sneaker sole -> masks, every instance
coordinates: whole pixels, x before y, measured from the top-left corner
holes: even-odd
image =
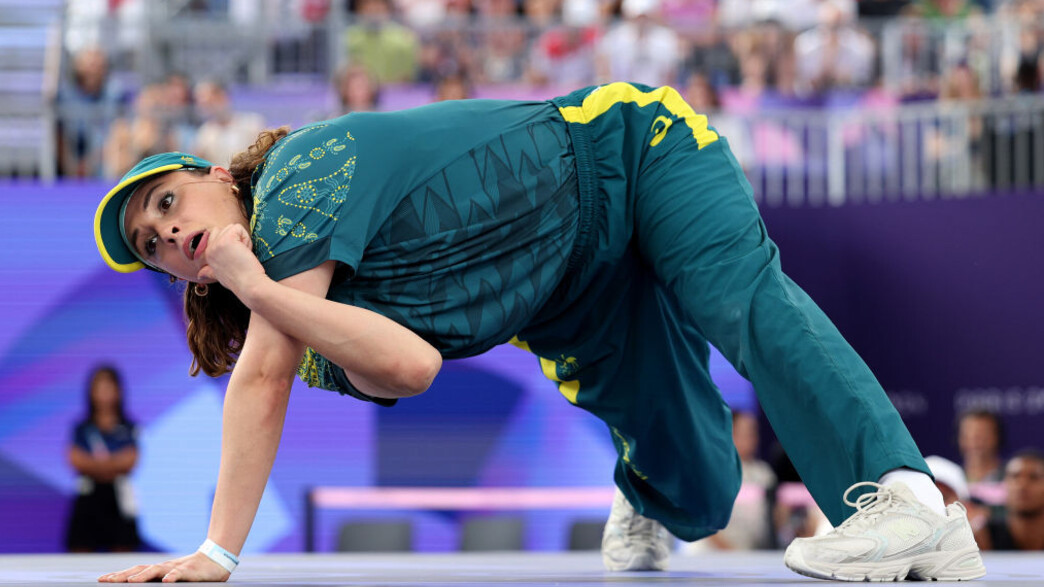
[[[667,568],[667,561],[658,561],[650,554],[636,555],[625,561],[615,561],[603,555],[603,562],[606,569],[612,572],[637,571],[665,571]]]
[[[977,546],[960,551],[954,552],[934,552],[904,559],[877,563],[851,563],[817,567],[807,563],[796,549],[788,549],[784,558],[784,564],[794,572],[813,578],[829,580],[869,582],[890,582],[907,580],[938,581],[962,581],[980,578],[987,573]]]

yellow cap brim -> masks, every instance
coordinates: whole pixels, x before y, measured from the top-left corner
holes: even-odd
[[[108,192],[101,201],[96,211],[94,222],[94,233],[96,244],[101,255],[108,266],[121,273],[129,273],[145,268],[144,264],[127,245],[123,233],[123,228],[120,224],[120,210],[124,201],[132,195],[142,181],[157,175],[185,167],[183,164],[170,164],[146,170],[141,173],[125,178]]]

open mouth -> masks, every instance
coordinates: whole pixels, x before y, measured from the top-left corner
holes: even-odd
[[[193,260],[197,249],[205,233],[201,232],[191,239],[190,244],[190,250]]]

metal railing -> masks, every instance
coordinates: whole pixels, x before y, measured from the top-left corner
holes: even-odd
[[[743,135],[738,140],[730,139],[752,183],[759,201],[770,206],[832,205],[969,196],[993,192],[1031,191],[1044,189],[1044,96],[1033,95],[958,103],[937,103],[836,111],[811,110],[763,112],[742,121],[733,128]]]
[[[60,35],[58,24],[60,2],[45,0],[30,4],[0,0],[0,176],[27,177],[40,177],[47,180],[55,178],[54,151],[54,127],[53,112],[47,104],[56,84],[57,51]]]

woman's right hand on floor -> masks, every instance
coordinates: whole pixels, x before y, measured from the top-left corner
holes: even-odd
[[[230,572],[210,559],[200,551],[180,558],[153,565],[138,565],[125,570],[101,576],[97,581],[120,583],[126,582],[133,583],[153,581],[172,582],[226,582],[230,576]]]

